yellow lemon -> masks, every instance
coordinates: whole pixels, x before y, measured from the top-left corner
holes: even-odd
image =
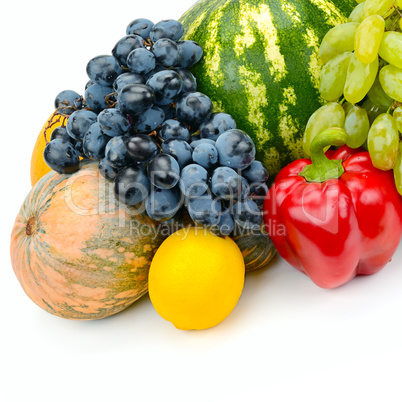
[[[30,171],[31,183],[33,187],[45,174],[46,174],[52,170],[45,162],[43,156],[43,152],[46,145],[50,140],[50,136],[52,132],[55,128],[60,126],[66,124],[67,118],[57,113],[53,113],[49,118],[42,128],[38,136],[32,152],[31,161]]]
[[[222,238],[202,228],[188,227],[171,234],[159,247],[152,261],[149,273],[149,296],[154,307],[161,316],[175,325],[178,329],[205,329],[216,325],[225,319],[231,312],[237,303],[243,289],[245,276],[245,266],[242,254],[235,242],[230,237]]]

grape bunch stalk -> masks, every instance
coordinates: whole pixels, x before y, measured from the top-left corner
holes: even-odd
[[[344,128],[348,135],[347,145],[352,148],[363,147],[368,150],[374,166],[382,170],[393,170],[396,187],[402,196],[402,143],[400,139],[402,131],[402,0],[358,0],[358,4],[349,16],[348,21],[329,30],[321,42],[319,54],[324,65],[321,72],[319,91],[326,104],[313,113],[308,121],[303,138],[303,146],[306,154],[310,156],[310,145],[314,137],[324,129],[332,127]]]
[[[251,138],[243,131],[237,128],[233,117],[225,113],[214,112],[211,98],[197,91],[196,78],[188,69],[199,61],[204,52],[195,41],[181,40],[184,26],[176,20],[163,20],[155,24],[147,19],[141,18],[133,21],[127,26],[126,35],[117,42],[110,54],[96,56],[89,61],[85,69],[89,77],[83,97],[70,89],[59,93],[55,99],[56,112],[66,118],[67,124],[54,130],[44,152],[44,159],[52,169],[61,174],[69,174],[78,170],[83,159],[98,160],[101,174],[114,184],[115,197],[121,202],[131,207],[145,210],[149,217],[160,222],[174,220],[186,210],[194,223],[215,229],[218,234],[229,235],[237,228],[247,230],[260,229],[262,225],[261,205],[268,188],[266,184],[269,174],[261,162],[255,160],[255,146]]]

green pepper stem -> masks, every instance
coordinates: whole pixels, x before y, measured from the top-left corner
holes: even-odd
[[[312,164],[306,166],[299,174],[301,176],[310,182],[323,182],[329,179],[338,179],[344,172],[341,160],[330,160],[325,155],[325,149],[329,146],[340,146],[346,143],[348,136],[345,130],[340,128],[329,128],[319,133],[311,142],[310,149]]]

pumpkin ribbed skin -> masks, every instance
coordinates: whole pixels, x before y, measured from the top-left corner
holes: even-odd
[[[180,19],[185,29],[184,38],[198,42],[204,50],[203,58],[191,69],[197,80],[197,90],[209,96],[213,102],[215,112],[221,111],[233,115],[239,129],[246,131],[255,141],[257,152],[257,159],[262,161],[273,176],[288,163],[304,155],[302,148],[302,136],[310,115],[321,106],[318,88],[322,64],[318,54],[319,45],[327,31],[335,25],[343,23],[356,4],[355,0],[198,0]]]
[[[276,250],[270,238],[262,227],[261,231],[247,232],[237,234],[235,233],[232,237],[241,251],[244,259],[246,272],[250,272],[267,267],[275,255],[276,254]]]
[[[72,175],[60,175],[52,171],[44,176],[32,189],[26,198],[16,219],[11,236],[11,260],[14,271],[26,294],[39,306],[48,312],[64,318],[82,320],[100,319],[119,312],[127,307],[147,292],[148,282],[148,271],[152,257],[163,240],[156,223],[144,215],[117,202],[113,193],[113,185],[105,180],[99,173],[97,163],[89,163]]]

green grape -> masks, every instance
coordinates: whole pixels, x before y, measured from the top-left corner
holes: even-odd
[[[373,62],[368,64],[361,63],[357,58],[355,54],[353,54],[349,63],[347,75],[344,90],[344,96],[347,101],[354,104],[359,102],[363,99],[370,89],[374,82],[377,74],[379,61],[378,60],[378,55]]]
[[[368,148],[373,165],[377,168],[383,170],[391,170],[395,164],[397,156],[399,144],[399,133],[393,118],[387,113],[383,113],[376,118],[369,130],[367,140]]]
[[[372,124],[377,117],[381,114],[386,112],[387,110],[382,107],[377,105],[372,102],[370,98],[366,98],[363,103],[362,106],[366,111],[369,119],[370,124]]]
[[[402,109],[401,107],[397,107],[394,111],[393,114],[393,118],[397,127],[398,130],[401,134],[402,132]]]
[[[346,101],[342,103],[342,106],[345,112],[345,117],[349,111],[355,106],[349,102]]]
[[[356,31],[354,48],[357,59],[362,63],[367,64],[373,62],[376,58],[384,32],[385,26],[385,21],[380,15],[372,15],[363,20]]]
[[[388,96],[389,96],[393,99],[397,100],[398,102],[402,102],[402,70],[390,64],[385,66],[380,70],[379,77],[380,82],[382,87]]]
[[[363,9],[363,19],[364,19],[372,15],[379,15],[384,17],[385,18],[390,15],[393,11],[392,5],[393,7],[394,0],[366,0],[365,5]]]
[[[385,112],[392,104],[392,98],[391,98],[386,94],[381,85],[379,80],[379,76],[378,73],[374,82],[367,95],[370,100],[376,105],[380,106],[385,109]]]
[[[402,69],[402,33],[393,31],[389,31],[384,33],[378,52],[380,57],[390,64]]]
[[[363,145],[367,138],[368,133],[370,126],[368,116],[366,110],[359,106],[355,106],[347,113],[345,120],[345,130],[348,135],[347,145],[352,148],[357,148]]]
[[[335,127],[344,128],[345,114],[344,110],[342,106],[335,102],[331,102],[321,107],[312,114],[307,122],[306,129],[303,136],[303,148],[306,154],[310,156],[310,146],[312,141],[318,133],[328,128]]]
[[[355,7],[351,13],[348,18],[348,22],[355,22],[359,23],[362,22],[362,14],[365,3],[364,1],[363,1]]]
[[[349,22],[347,23],[341,24],[334,27],[327,32],[322,41],[319,50],[319,55],[322,61],[326,63],[331,59],[337,55],[345,52],[354,50],[354,39],[357,28],[360,24],[356,22]]]
[[[365,0],[356,0],[357,3],[360,4],[365,2]]]
[[[336,56],[325,64],[321,72],[320,79],[320,83],[319,90],[322,98],[328,101],[334,101],[338,99],[343,93],[344,86],[345,84],[348,66],[353,52],[345,52]]]
[[[402,195],[402,143],[399,143],[398,150],[398,152],[394,167],[393,168],[394,178],[396,187],[399,194]]]

